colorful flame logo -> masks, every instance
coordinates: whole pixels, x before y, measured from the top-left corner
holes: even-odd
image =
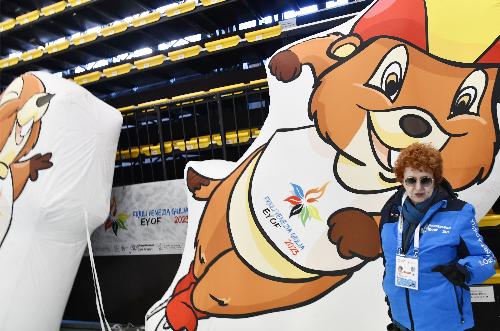
[[[106,231],[111,228],[116,237],[119,229],[126,230],[127,230],[125,223],[128,220],[129,216],[125,214],[121,213],[117,215],[117,205],[116,200],[113,196],[110,205],[110,212],[104,226],[105,230]]]
[[[318,210],[313,204],[319,200],[324,194],[329,183],[329,181],[319,188],[315,188],[308,190],[304,195],[304,191],[301,186],[293,183],[291,183],[293,189],[294,195],[287,197],[284,201],[288,202],[293,206],[289,216],[290,218],[295,215],[299,215],[299,217],[304,227],[308,221],[313,218],[317,220],[322,221],[321,215],[320,215]]]

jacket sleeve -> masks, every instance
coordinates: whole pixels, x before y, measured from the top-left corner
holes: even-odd
[[[469,204],[465,204],[462,211],[459,224],[460,224],[460,233],[461,241],[465,247],[466,254],[459,259],[458,263],[466,268],[469,272],[469,276],[466,280],[466,285],[480,284],[495,274],[495,258],[491,251],[486,245],[479,231],[475,216],[475,211],[473,206]]]

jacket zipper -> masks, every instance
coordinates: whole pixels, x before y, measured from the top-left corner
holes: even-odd
[[[414,331],[414,322],[411,309],[410,300],[409,289],[405,287],[406,296],[407,308],[410,321],[411,325],[411,331]],[[431,220],[434,215],[438,210],[437,208],[434,213],[430,216],[426,220],[425,222],[421,222],[421,224],[430,223]],[[459,304],[459,310],[461,317],[461,321],[463,325],[464,322],[462,308]],[[410,244],[407,248],[406,252],[404,252],[405,254],[409,251],[412,246],[413,248],[413,242],[410,242]],[[456,300],[457,298],[457,305],[458,303],[458,296],[455,290]],[[423,233],[419,233],[419,236],[421,240],[422,234]],[[436,205],[432,205],[430,209]],[[401,209],[398,211],[402,212]],[[427,212],[426,215],[427,217]]]
[[[456,301],[458,309],[460,316],[461,321],[462,325],[464,323],[463,310],[463,291],[461,288],[459,289],[462,295],[461,297],[461,301],[459,300],[457,291],[457,287],[455,286],[454,285],[454,289]]]
[[[410,321],[411,325],[411,331],[414,331],[414,322],[411,309],[410,302],[409,289],[407,288],[405,288],[406,296],[407,307]]]

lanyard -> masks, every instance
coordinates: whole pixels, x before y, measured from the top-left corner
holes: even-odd
[[[403,222],[403,214],[402,210],[400,212],[398,224],[397,246],[397,254],[400,255],[404,255],[403,253],[402,244]],[[419,248],[419,241],[420,237],[419,234],[421,225],[419,222],[419,224],[416,228],[414,234],[414,254],[415,258],[418,258]],[[402,209],[403,207],[404,203],[407,198],[407,194],[405,193],[402,198],[401,207]]]

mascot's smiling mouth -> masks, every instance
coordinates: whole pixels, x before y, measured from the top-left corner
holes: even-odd
[[[400,149],[391,147],[382,142],[374,128],[369,115],[367,119],[368,133],[368,139],[376,161],[384,170],[388,171],[393,172],[394,167],[397,159],[400,153]]]
[[[17,146],[19,146],[25,142],[27,137],[29,137],[33,127],[34,123],[38,121],[45,113],[51,100],[54,96],[54,94],[46,93],[37,93],[30,98],[23,106],[22,108],[18,110],[17,117],[13,128],[14,132],[14,141]]]
[[[16,119],[15,128],[15,141],[16,145],[20,145],[23,141],[25,137],[29,136],[33,124],[33,120],[30,121],[30,122],[23,126],[22,127]]]
[[[402,149],[414,142],[431,143],[440,150],[442,151],[452,137],[458,137],[466,135],[466,133],[453,134],[444,129],[433,115],[426,110],[418,107],[411,107],[411,106],[380,110],[372,110],[358,104],[357,107],[366,112],[367,124],[367,137],[373,158],[380,167],[379,176],[382,180],[388,183],[395,183],[395,178],[393,174],[395,163]]]

